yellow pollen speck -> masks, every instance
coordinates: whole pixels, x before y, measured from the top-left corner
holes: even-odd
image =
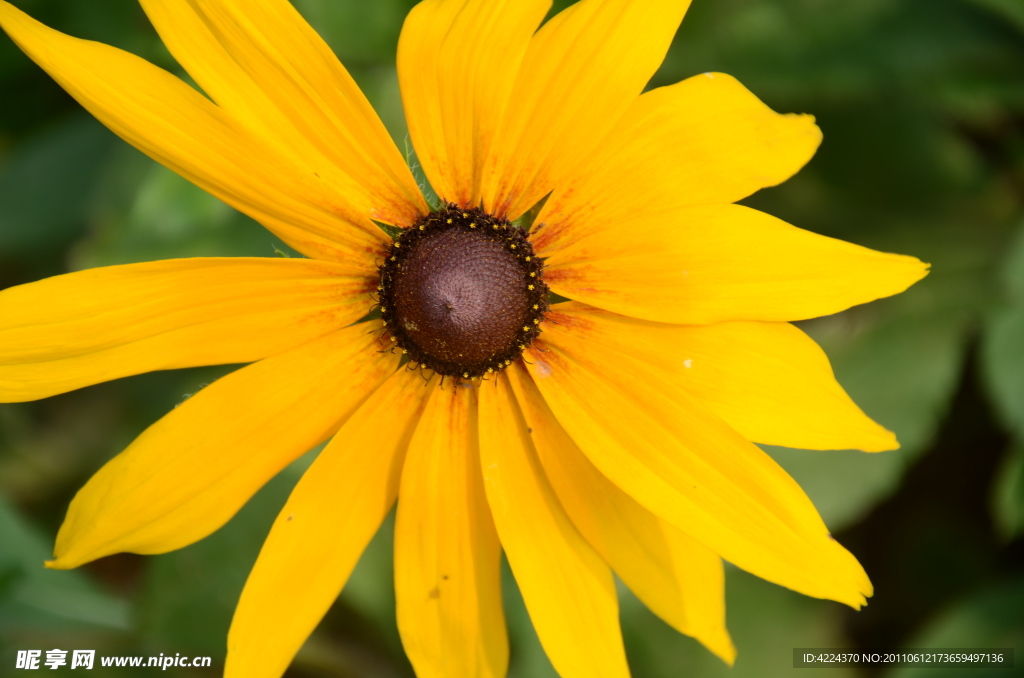
[[[494,371],[493,368],[489,367],[487,370],[488,373],[492,373]]]
[[[528,256],[524,260],[528,262],[532,260],[532,257]]]
[[[400,243],[395,242],[393,246],[396,248],[398,248],[400,247]]]
[[[448,218],[447,221],[448,224],[452,224],[453,223],[453,219],[452,218]]]
[[[469,376],[468,372],[464,372],[463,375],[464,378],[468,378]]]
[[[535,324],[539,324],[540,320],[538,319],[533,319],[533,323]]]
[[[425,230],[425,225],[420,225],[419,228],[420,231]]]
[[[511,364],[511,360],[506,359],[504,364],[507,366],[509,366]]]
[[[531,284],[532,285],[528,285],[528,290],[532,290],[531,291],[535,289],[535,286]]]
[[[463,214],[462,212],[462,217],[464,218],[468,218],[469,214],[464,212]]]
[[[530,272],[530,277],[536,277],[536,273],[534,272]]]
[[[382,313],[386,312],[386,308],[385,306],[381,306],[381,311]]]
[[[511,249],[516,249],[517,245],[513,243],[512,245],[511,243]]]
[[[534,304],[532,308],[534,309],[532,310],[539,310],[539,306],[538,304]]]
[[[402,354],[407,354],[407,350],[403,348],[402,350]]]
[[[526,348],[524,344],[519,344],[519,348],[522,350],[526,350],[524,349]],[[523,329],[528,329],[526,328],[525,328]]]
[[[497,230],[499,227],[499,225],[498,224],[494,224],[493,227],[493,229]]]
[[[523,329],[523,331],[529,331],[530,328],[528,326],[524,326]]]

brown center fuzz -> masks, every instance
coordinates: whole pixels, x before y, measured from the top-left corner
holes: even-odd
[[[542,279],[543,264],[536,256],[524,232],[506,221],[477,210],[448,205],[406,229],[388,248],[380,273],[379,299],[386,332],[409,357],[411,362],[446,376],[467,379],[502,370],[521,354],[539,333],[539,325],[547,308],[548,289]]]

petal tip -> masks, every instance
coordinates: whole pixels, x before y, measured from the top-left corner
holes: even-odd
[[[930,273],[931,265],[913,256],[900,254],[882,252],[883,257],[873,269],[872,275],[876,276],[878,285],[876,289],[880,292],[879,299],[902,293],[924,278]]]
[[[923,279],[931,272],[931,264],[909,255],[896,255],[905,261],[906,267],[906,276],[908,281],[906,285],[903,289],[906,289]]]
[[[847,602],[848,606],[857,611],[859,611],[868,604],[867,598],[871,596],[870,590],[868,593],[859,595],[854,602]]]
[[[861,445],[858,449],[867,453],[875,453],[899,450],[901,446],[895,434],[891,431],[880,426],[877,426],[877,430],[870,440]]]
[[[43,564],[46,569],[59,570],[68,570],[73,569],[78,566],[79,563],[69,562],[64,559],[55,556],[54,559],[44,561]]]
[[[727,629],[723,627],[706,637],[701,639],[702,644],[711,652],[724,662],[730,668],[734,666],[737,653],[736,648]]]

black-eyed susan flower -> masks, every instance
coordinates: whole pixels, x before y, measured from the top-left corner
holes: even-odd
[[[227,676],[279,676],[341,590],[363,549],[397,499],[395,570],[399,630],[420,678],[504,675],[508,654],[498,577],[503,549],[546,652],[562,676],[627,676],[612,571],[665,621],[731,663],[735,653],[724,624],[723,560],[801,593],[860,607],[872,588],[857,560],[837,543],[799,486],[754,443],[813,449],[892,450],[896,438],[866,417],[837,385],[822,350],[790,323],[903,291],[927,272],[918,259],[872,251],[804,231],[732,202],[793,175],[813,155],[821,136],[811,116],[775,114],[729,76],[709,73],[644,93],[690,1],[583,0],[542,24],[551,0],[425,0],[411,12],[400,37],[398,69],[410,134],[427,177],[445,205],[431,212],[404,160],[346,70],[286,0],[141,0],[164,43],[203,92],[129,53],[59,34],[0,1],[0,24],[15,41],[93,114],[130,143],[267,227],[308,259],[209,258],[174,260],[79,271],[0,292],[0,401],[28,401],[132,374],[195,365],[250,363],[207,387],[161,419],[96,474],[76,496],[58,536],[52,568],[70,568],[115,552],[161,553],[190,544],[222,526],[265,482],[304,452],[329,439],[280,512],[246,584],[228,637]],[[528,231],[516,220],[541,205]],[[376,302],[380,319],[358,322]],[[572,300],[549,306],[549,291]]]

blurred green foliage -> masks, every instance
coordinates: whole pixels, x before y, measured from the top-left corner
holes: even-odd
[[[792,647],[886,647],[1013,646],[1024,663],[1024,89],[1024,3],[1019,0],[696,0],[653,87],[707,71],[731,72],[775,110],[814,113],[826,136],[819,154],[797,178],[745,201],[799,226],[875,248],[912,254],[932,263],[932,275],[904,295],[803,324],[828,351],[840,381],[869,414],[896,431],[904,447],[890,454],[769,450],[804,486],[835,533],[863,559],[876,584],[877,596],[862,613],[794,594],[736,571],[729,571],[728,614],[740,657],[731,671],[689,639],[677,636],[623,589],[621,614],[631,662],[637,678],[725,675],[762,678],[790,674]],[[219,533],[178,552],[150,558],[116,556],[71,573],[41,569],[68,502],[85,478],[176,403],[230,368],[214,368],[139,376],[34,403],[0,406],[0,672],[11,666],[16,648],[94,648],[106,654],[206,653],[221,661],[231,610],[268,527],[309,457],[282,473]],[[93,266],[185,256],[273,256],[282,245],[254,223],[123,144],[83,112],[6,38],[0,41],[0,287]],[[300,654],[290,676],[411,676],[395,627],[388,522],[371,545],[339,601]],[[413,0],[294,0],[351,70],[402,149],[408,146],[393,60],[401,23]],[[14,3],[59,30],[120,46],[181,74],[133,0],[18,0]],[[510,576],[505,576],[513,678],[553,676]],[[830,669],[826,675],[930,676],[925,670]],[[941,675],[974,675],[967,669],[943,669]],[[216,668],[176,675],[218,675]],[[980,675],[1006,675],[1013,671],[986,669]],[[806,678],[827,672],[803,668]]]

